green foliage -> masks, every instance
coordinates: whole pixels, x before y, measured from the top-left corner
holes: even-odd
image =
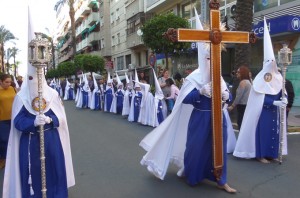
[[[56,69],[49,69],[51,70],[47,71],[46,76],[47,79],[58,78],[59,76],[58,70]]]
[[[103,58],[95,55],[83,54],[79,54],[81,55],[76,55],[74,59],[74,62],[76,66],[77,71],[81,69],[82,70],[85,72],[99,72],[100,70],[101,74],[104,69],[104,66],[105,62]]]
[[[181,42],[178,42],[174,43],[165,38],[163,35],[169,28],[190,28],[189,22],[185,19],[178,16],[172,13],[167,13],[165,14],[161,14],[154,17],[145,23],[141,29],[143,33],[142,38],[144,42],[145,45],[150,48],[156,53],[173,53],[175,49],[177,51],[189,48],[190,44]]]
[[[63,62],[58,65],[57,69],[60,77],[69,77],[67,76],[75,75],[76,71],[75,65],[74,63],[70,61],[65,61],[67,62]]]

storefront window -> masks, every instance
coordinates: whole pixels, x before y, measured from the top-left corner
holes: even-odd
[[[200,9],[201,7],[200,1],[192,0],[189,3],[182,5],[182,18],[189,19],[193,17],[195,17],[194,7],[195,7],[199,15],[201,11]]]
[[[262,11],[263,10],[278,6],[278,1],[280,0],[255,0],[254,3],[254,12]]]

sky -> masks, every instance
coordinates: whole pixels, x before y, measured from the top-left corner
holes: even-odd
[[[28,27],[28,5],[30,5],[31,14],[35,28],[44,33],[50,35],[55,25],[55,15],[54,6],[58,0],[0,0],[0,26],[4,25],[7,30],[14,34],[14,36],[18,38],[18,40],[14,40],[15,44],[11,42],[6,43],[5,48],[16,46],[20,51],[16,58],[16,61],[20,61],[22,63],[19,66],[19,74],[23,76],[26,74],[27,59]],[[13,63],[13,59],[11,59],[9,63]],[[47,27],[50,31],[50,33],[46,30]]]

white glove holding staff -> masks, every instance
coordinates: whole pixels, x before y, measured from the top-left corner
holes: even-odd
[[[282,108],[287,106],[288,103],[287,98],[283,98],[282,100],[275,100],[273,103],[273,105],[280,107],[282,107]]]
[[[45,114],[39,114],[41,115],[37,115],[34,121],[34,126],[38,126],[48,124],[51,122],[51,118],[48,116],[43,115]]]

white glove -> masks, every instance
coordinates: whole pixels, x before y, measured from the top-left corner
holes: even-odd
[[[227,91],[223,91],[222,94],[222,99],[223,101],[227,101],[229,98],[229,92]]]
[[[288,102],[287,98],[283,98],[281,101],[285,104],[286,104],[287,106]]]
[[[52,119],[48,116],[45,116],[44,119],[47,124],[51,123]]]
[[[200,94],[210,98],[211,96],[211,84],[209,83],[205,85],[199,90],[199,92]]]
[[[46,121],[45,123],[45,115],[41,114],[42,115],[37,115],[34,121],[34,126],[37,127],[35,126],[45,125]]]
[[[273,104],[274,105],[280,107],[284,108],[282,107],[286,107],[287,104],[284,102],[280,100],[276,100],[278,101],[274,101]]]

